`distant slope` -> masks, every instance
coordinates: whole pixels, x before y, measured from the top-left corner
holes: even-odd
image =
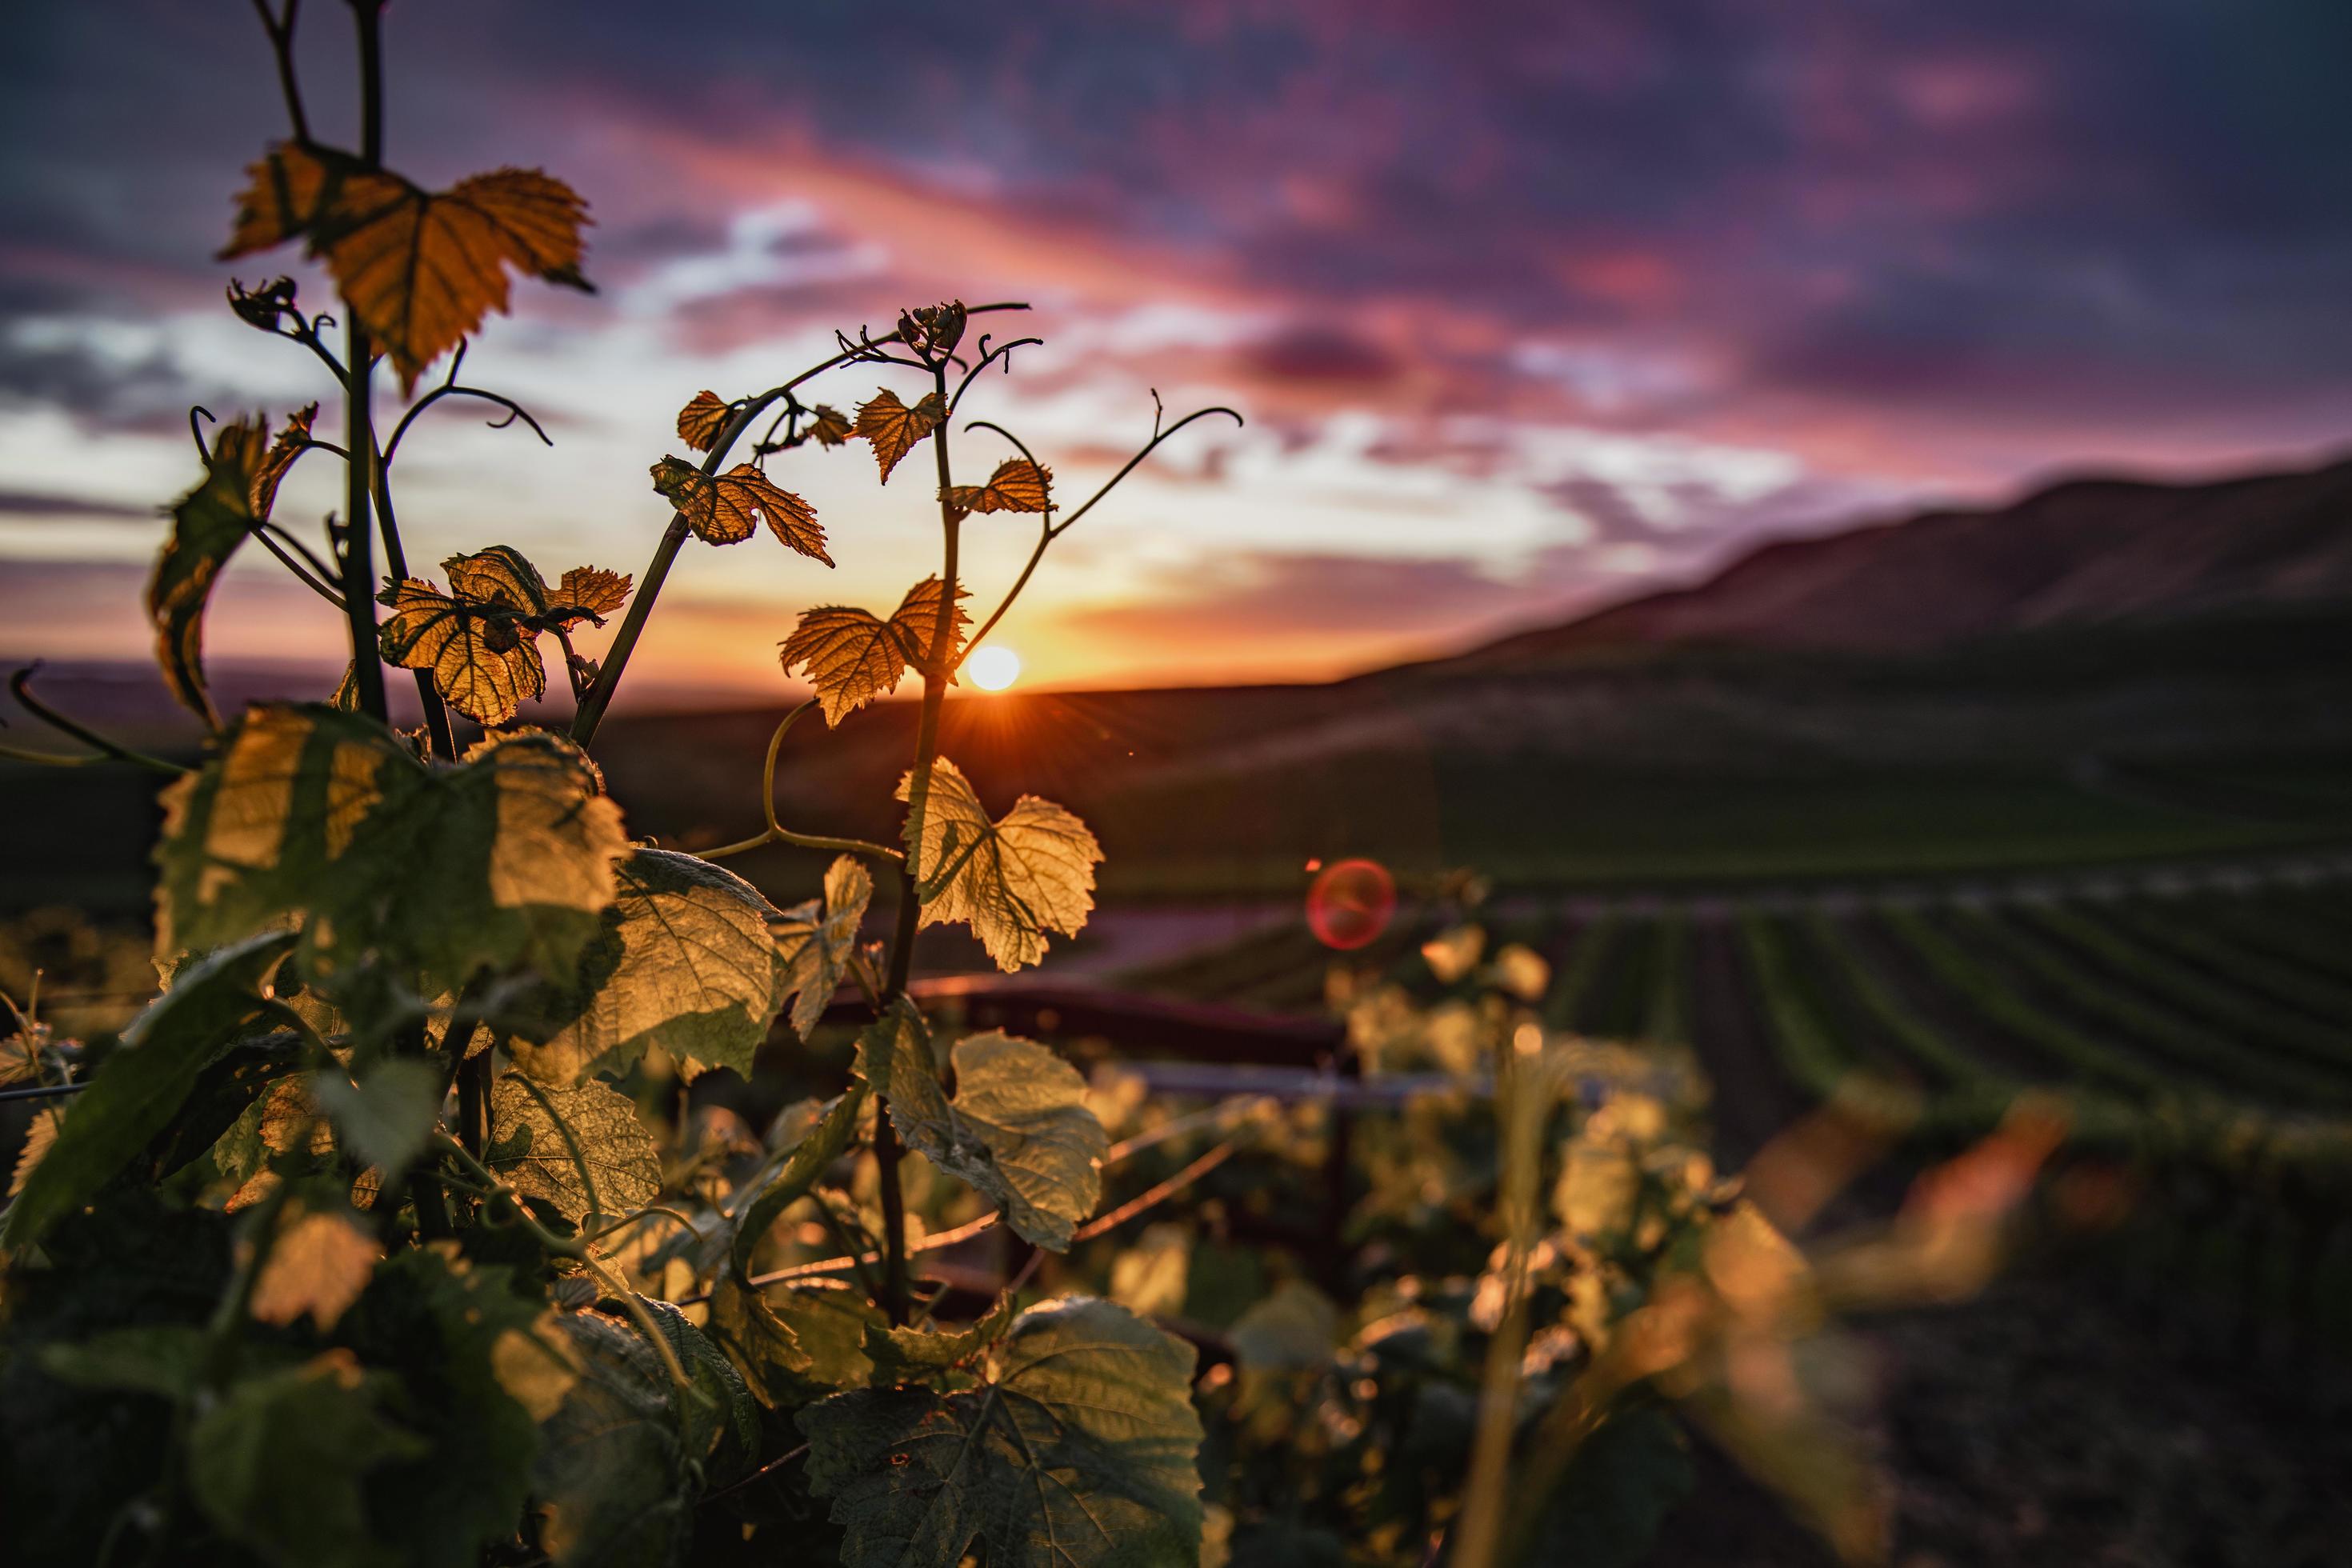
[[[2019,631],[2120,621],[2168,621],[2332,599],[2352,604],[2352,460],[2315,469],[2185,486],[2102,478],[2061,483],[2001,509],[1937,512],[1757,549],[1698,587],[1650,595],[1559,626],[1519,633],[1428,668],[1448,673],[1524,668],[1600,650],[1709,644],[1862,653],[1915,653]]]

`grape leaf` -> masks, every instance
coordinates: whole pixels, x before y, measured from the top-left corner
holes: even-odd
[[[971,513],[1020,512],[1041,513],[1050,510],[1050,471],[1027,458],[1013,458],[1001,463],[985,486],[953,486],[941,489],[940,496],[960,517]]]
[[[14,1163],[6,1194],[11,1201],[21,1194],[34,1172],[43,1161],[54,1144],[60,1130],[66,1108],[58,1104],[37,1110],[27,1127],[25,1139]]]
[[[445,1089],[439,1068],[415,1056],[384,1059],[363,1070],[355,1081],[339,1068],[312,1073],[306,1086],[315,1105],[330,1118],[340,1139],[363,1164],[396,1173],[422,1149],[439,1116]]]
[[[871,1383],[877,1387],[926,1383],[936,1385],[968,1375],[961,1370],[968,1367],[1002,1336],[1013,1318],[1015,1303],[1011,1294],[1001,1296],[992,1309],[980,1319],[961,1330],[939,1331],[874,1324],[866,1331],[864,1352],[872,1364]]]
[[[948,409],[944,399],[936,392],[926,395],[910,407],[887,388],[878,390],[875,397],[858,407],[854,435],[871,442],[884,484],[900,459],[945,419]]]
[[[898,321],[898,332],[908,346],[935,358],[950,354],[960,342],[967,322],[968,310],[961,300],[902,311]]]
[[[323,1564],[391,1568],[401,1560],[370,1526],[362,1489],[369,1471],[388,1462],[416,1458],[427,1450],[424,1439],[390,1423],[383,1407],[397,1388],[389,1375],[367,1373],[349,1350],[326,1351],[307,1363],[242,1381],[194,1422],[185,1447],[190,1492],[215,1528],[280,1568],[315,1568]]]
[[[545,1088],[511,1069],[494,1081],[489,1100],[489,1138],[483,1162],[524,1197],[539,1199],[583,1231],[625,1216],[652,1203],[662,1187],[658,1152],[632,1100],[598,1082],[566,1088]]]
[[[522,702],[540,700],[545,693],[545,671],[531,621],[506,606],[443,594],[428,581],[408,577],[380,596],[393,612],[377,628],[383,659],[397,667],[429,671],[436,689],[454,710],[487,727],[511,721]]]
[[[307,1315],[321,1329],[331,1329],[366,1287],[383,1248],[358,1227],[348,1215],[320,1211],[292,1213],[280,1223],[257,1277],[250,1304],[252,1317],[281,1327]]]
[[[235,551],[268,514],[280,479],[299,454],[316,412],[316,404],[292,416],[273,444],[265,420],[235,421],[215,433],[203,481],[173,507],[172,529],[146,588],[146,609],[157,633],[157,659],[166,682],[178,700],[217,728],[202,661],[205,616],[212,588]]]
[[[872,1368],[864,1348],[866,1332],[887,1321],[861,1291],[846,1289],[840,1280],[808,1279],[767,1294],[730,1274],[721,1278],[713,1292],[711,1331],[726,1347],[757,1399],[771,1408],[801,1405],[837,1388],[862,1386],[869,1381]]]
[[[754,1055],[784,1002],[791,961],[770,934],[769,921],[782,918],[756,889],[722,868],[694,856],[637,847],[616,867],[617,900],[603,917],[604,930],[583,955],[578,974],[530,1008],[544,1020],[509,1043],[518,1068],[541,1083],[563,1088],[593,1075],[625,1072],[654,1044],[669,1051],[688,1079],[711,1067],[730,1067],[749,1078]]]
[[[670,1302],[639,1297],[638,1302],[686,1371],[698,1399],[671,1397],[679,1415],[680,1435],[688,1456],[703,1468],[706,1481],[721,1486],[749,1467],[759,1447],[760,1425],[757,1407],[740,1374],[704,1333]]]
[[[698,393],[679,412],[676,423],[677,435],[694,450],[707,452],[712,449],[732,413],[731,405],[714,392],[707,389]]]
[[[832,1519],[847,1531],[844,1561],[856,1568],[883,1563],[952,1566],[983,1542],[989,1568],[1153,1568],[1198,1563],[1202,1517],[1195,1464],[1202,1430],[1189,1396],[1192,1349],[1108,1301],[1079,1297],[1032,1308],[1017,1318],[979,1388],[947,1394],[923,1388],[853,1390],[824,1399],[796,1417],[811,1446],[808,1471],[812,1491],[833,1500]]]
[[[928,652],[936,631],[941,583],[933,575],[911,588],[887,622],[859,607],[822,605],[803,612],[790,637],[782,644],[781,662],[787,674],[798,665],[814,688],[829,728],[877,697],[895,690],[910,663],[919,668],[929,664]],[[958,604],[953,623],[959,634],[971,619]],[[959,586],[958,601],[969,595]]]
[[[548,612],[551,624],[567,626],[583,618],[602,625],[603,617],[620,609],[625,601],[633,581],[632,575],[591,566],[566,569],[556,587],[548,594]]]
[[[866,1094],[865,1088],[854,1085],[850,1091],[830,1102],[816,1123],[790,1150],[781,1170],[739,1212],[730,1247],[730,1264],[736,1276],[748,1276],[758,1244],[779,1216],[814,1185],[828,1166],[846,1150],[856,1135]]]
[[[906,839],[923,896],[921,925],[966,921],[1001,969],[1008,973],[1044,959],[1049,930],[1074,935],[1083,927],[1093,902],[1094,865],[1104,858],[1097,843],[1082,821],[1066,809],[1034,796],[1023,795],[1004,816],[992,823],[971,784],[950,761],[936,759],[916,841],[917,825],[910,813]],[[913,781],[911,771],[900,783],[896,798],[908,800]]]
[[[655,1350],[632,1329],[600,1313],[583,1311],[558,1320],[582,1363],[581,1375],[557,1411],[541,1424],[531,1486],[541,1510],[541,1541],[560,1568],[664,1568],[682,1563],[693,1528],[691,1459],[672,1386]]]
[[[959,583],[956,592],[957,606],[952,616],[946,661],[932,659],[933,642],[939,632],[939,611],[942,589],[940,577],[933,575],[910,587],[890,621],[908,663],[926,673],[941,662],[952,662],[962,641],[962,633],[971,624],[971,617],[961,607],[970,592]]]
[[[166,788],[157,900],[159,955],[225,945],[300,915],[298,973],[324,984],[375,958],[415,967],[438,992],[454,990],[479,970],[524,966],[554,979],[568,978],[615,895],[614,863],[628,850],[615,807],[599,793],[595,773],[573,746],[535,731],[498,737],[473,748],[460,766],[428,768],[379,723],[322,706],[257,705],[218,740],[203,769]]]
[[[780,994],[795,997],[791,1013],[792,1026],[805,1039],[814,1030],[846,972],[872,890],[871,876],[854,857],[839,856],[827,869],[823,900],[803,902],[779,917],[772,931],[782,966]]]
[[[830,447],[845,444],[853,436],[853,427],[849,419],[830,405],[818,405],[809,410],[809,420],[803,429],[803,437],[815,439],[821,446]]]
[[[902,998],[858,1037],[856,1071],[887,1102],[892,1123],[907,1144],[998,1204],[1013,1231],[1047,1250],[1066,1251],[1076,1227],[1091,1214],[1100,1195],[1100,1164],[1108,1141],[1100,1122],[1084,1102],[1085,1079],[1047,1047],[995,1031],[958,1041],[950,1055],[957,1088],[950,1100],[936,1075],[927,1026],[917,1011]]]
[[[593,291],[580,271],[586,205],[568,185],[540,172],[509,168],[468,177],[445,192],[426,192],[397,174],[367,167],[347,154],[301,143],[279,143],[251,168],[228,245],[219,258],[229,259],[299,237],[311,256],[324,260],[354,318],[388,353],[408,395],[425,366],[477,330],[488,311],[509,309],[509,268],[584,291]]]
[[[834,563],[824,549],[825,534],[806,500],[774,485],[759,468],[742,463],[723,475],[708,475],[678,458],[666,458],[652,467],[654,488],[673,504],[696,536],[714,545],[739,542],[751,536],[761,517],[787,546],[831,567]]]
[[[226,948],[180,971],[168,989],[124,1030],[121,1041],[72,1107],[47,1152],[26,1173],[22,1191],[9,1208],[0,1240],[12,1250],[34,1244],[60,1216],[83,1205],[168,1123],[190,1094],[205,1067],[250,1027],[262,1005],[270,974],[294,945],[291,935],[271,931]]]

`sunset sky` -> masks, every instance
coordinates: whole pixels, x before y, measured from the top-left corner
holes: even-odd
[[[389,12],[389,163],[428,185],[506,163],[545,166],[591,201],[590,299],[525,282],[467,358],[467,378],[525,400],[556,437],[552,450],[449,406],[426,416],[395,471],[412,563],[508,542],[549,572],[586,563],[639,573],[668,514],[646,477],[693,392],[753,393],[827,353],[832,332],[942,298],[1027,299],[1046,343],[966,404],[1027,436],[1068,499],[1087,492],[1150,429],[1153,386],[1172,409],[1230,402],[1249,425],[1197,427],[1070,534],[1001,633],[1036,680],[1072,685],[1319,678],[1467,643],[1698,572],[1750,541],[1947,499],[1982,500],[2084,467],[2188,473],[2330,456],[2352,434],[2352,8],[2338,0],[1570,3],[740,4],[400,0]],[[264,38],[245,4],[142,0],[23,8],[0,70],[0,657],[143,658],[138,593],[165,504],[195,479],[186,405],[282,412],[328,391],[301,351],[244,328],[221,307],[222,283],[294,269],[312,304],[328,290],[290,255],[215,264],[243,166],[285,129]],[[878,489],[866,450],[784,456],[774,477],[817,505],[840,567],[831,574],[762,538],[722,551],[689,545],[632,676],[641,701],[695,689],[781,697],[774,646],[811,603],[890,604],[937,563],[928,460]],[[214,658],[337,658],[335,616],[257,555],[235,568],[211,641]],[[314,0],[304,16],[311,115],[325,138],[348,139],[349,25],[342,5]],[[977,604],[992,604],[1031,542],[1025,518],[968,523]],[[314,457],[280,500],[280,520],[315,527],[341,480]],[[845,408],[907,374],[853,370],[815,389]],[[961,478],[977,482],[1005,449],[986,434],[957,437]]]

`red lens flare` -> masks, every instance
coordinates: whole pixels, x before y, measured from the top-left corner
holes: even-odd
[[[1362,948],[1376,940],[1388,926],[1396,908],[1396,888],[1392,876],[1381,864],[1365,858],[1338,861],[1321,871],[1310,887],[1307,900],[1307,917],[1311,931],[1326,946],[1341,952]]]

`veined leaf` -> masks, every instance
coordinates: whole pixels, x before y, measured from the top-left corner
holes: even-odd
[[[575,1312],[559,1320],[582,1365],[581,1375],[556,1412],[543,1422],[531,1486],[541,1513],[541,1540],[561,1568],[666,1568],[682,1563],[693,1530],[693,1461],[672,1387],[656,1351],[628,1326],[596,1312]]]
[[[157,633],[157,659],[167,684],[180,701],[217,728],[202,663],[204,618],[212,588],[234,552],[269,513],[279,480],[303,449],[317,405],[295,413],[273,443],[264,420],[233,422],[215,433],[204,481],[173,507],[171,534],[159,556],[146,592],[146,608]]]
[[[858,408],[854,434],[871,442],[884,484],[900,459],[944,420],[948,409],[944,399],[936,392],[926,395],[910,407],[902,403],[896,394],[886,388]]]
[[[698,393],[679,412],[676,424],[678,436],[694,450],[707,452],[712,449],[732,413],[731,405],[714,392],[707,389]]]
[[[711,1333],[724,1345],[756,1397],[771,1408],[800,1405],[835,1389],[866,1385],[873,1371],[865,1351],[866,1335],[887,1321],[864,1294],[837,1280],[813,1279],[765,1292],[729,1274],[719,1281],[712,1297]]]
[[[1085,1081],[1076,1069],[1045,1047],[996,1031],[967,1037],[950,1054],[957,1086],[952,1100],[945,1094],[933,1064],[929,1032],[919,1013],[903,999],[859,1036],[856,1070],[887,1103],[892,1124],[908,1145],[997,1203],[1015,1233],[1048,1250],[1066,1250],[1076,1226],[1092,1213],[1101,1192],[1099,1164],[1108,1147],[1100,1121],[1084,1103]]]
[[[803,426],[804,437],[816,440],[821,446],[829,447],[844,445],[851,438],[854,432],[850,420],[836,409],[827,405],[817,405],[809,410],[809,421]]]
[[[696,536],[712,544],[730,544],[750,538],[761,517],[785,545],[830,567],[834,563],[824,549],[825,536],[812,507],[803,499],[774,485],[759,468],[743,463],[721,475],[707,475],[682,460],[667,457],[652,467],[654,488],[674,505]]]
[[[803,612],[792,636],[782,646],[781,661],[787,673],[799,665],[815,689],[829,727],[877,697],[896,689],[910,663],[919,668],[929,664],[929,650],[937,629],[941,586],[935,575],[911,588],[887,622],[861,608],[824,605]],[[959,604],[952,619],[958,637],[971,620]],[[958,601],[969,595],[959,586]]]
[[[461,714],[488,727],[511,721],[522,702],[540,700],[545,693],[545,668],[537,647],[537,631],[527,617],[501,605],[481,603],[443,594],[427,580],[410,578],[387,590],[383,601],[393,612],[377,628],[383,659],[397,667],[428,671],[442,697]]]
[[[546,1024],[509,1043],[519,1068],[541,1083],[565,1087],[594,1075],[623,1072],[657,1043],[677,1058],[688,1079],[711,1067],[730,1067],[749,1077],[753,1057],[785,1000],[793,961],[771,936],[769,921],[782,918],[756,889],[722,868],[689,855],[637,847],[616,867],[617,900],[603,917],[604,931],[584,952],[574,978],[528,1010],[543,1015]]]
[[[794,997],[791,1016],[792,1026],[805,1039],[814,1029],[846,973],[873,889],[870,874],[854,857],[838,856],[826,871],[822,901],[811,900],[779,916],[773,929],[774,944],[782,964],[780,995]]]
[[[1044,958],[1048,931],[1076,935],[1092,908],[1095,864],[1103,858],[1098,844],[1081,820],[1066,809],[1034,796],[1023,795],[1004,816],[992,823],[969,781],[943,756],[934,762],[918,838],[910,814],[907,841],[923,898],[922,925],[966,921],[1001,969],[1008,973]],[[913,781],[911,771],[898,786],[897,798],[908,801]]]
[[[26,1174],[24,1186],[6,1215],[5,1243],[11,1250],[32,1245],[63,1215],[81,1206],[171,1121],[207,1066],[250,1027],[268,992],[269,975],[295,944],[291,934],[274,932],[247,939],[181,971],[169,989],[131,1023],[56,1133],[55,1142]]]
[[[919,1384],[940,1385],[959,1378],[968,1381],[976,1374],[966,1371],[1003,1334],[1013,1315],[1015,1303],[1010,1294],[1002,1296],[984,1316],[961,1330],[940,1331],[877,1325],[866,1331],[865,1352],[873,1367],[871,1382],[877,1387]]]
[[[603,617],[619,610],[625,601],[633,581],[632,575],[590,566],[565,570],[557,586],[548,594],[548,613],[551,623],[570,626],[582,618],[602,625]]]
[[[602,1084],[590,1081],[572,1088],[546,1089],[511,1069],[495,1080],[489,1099],[489,1139],[483,1162],[524,1197],[539,1199],[583,1231],[628,1215],[651,1203],[661,1190],[661,1171],[657,1150],[632,1100]]]
[[[910,588],[891,617],[891,626],[899,641],[908,662],[919,670],[928,671],[941,663],[951,663],[961,645],[963,632],[971,624],[971,616],[962,609],[962,601],[971,595],[960,582],[956,593],[957,605],[950,625],[949,643],[944,660],[933,658],[933,644],[939,631],[939,611],[942,589],[940,579],[934,574]]]
[[[1050,510],[1050,470],[1026,458],[1013,458],[1001,463],[985,486],[951,486],[943,489],[940,496],[960,516],[976,512],[986,514],[1003,511],[1041,513]]]
[[[990,1568],[1164,1568],[1198,1563],[1202,1517],[1195,1464],[1202,1431],[1189,1397],[1192,1349],[1106,1300],[1074,1298],[1028,1310],[1013,1324],[980,1388],[948,1394],[922,1388],[858,1390],[830,1396],[797,1416],[811,1443],[811,1489],[833,1500],[832,1518],[847,1531],[845,1562],[859,1567],[885,1563],[950,1568],[982,1543]]]
[[[425,1440],[390,1422],[383,1406],[398,1386],[386,1374],[367,1373],[350,1351],[339,1348],[298,1366],[243,1381],[197,1419],[187,1438],[189,1489],[215,1529],[281,1568],[329,1564],[391,1568],[401,1560],[369,1524],[363,1489],[369,1472],[387,1462],[415,1458],[425,1451]]]
[[[680,1436],[688,1457],[704,1468],[707,1482],[721,1486],[746,1468],[759,1448],[760,1425],[756,1405],[741,1376],[716,1346],[672,1303],[640,1297],[638,1301],[680,1363],[700,1399],[679,1399],[674,1390],[670,1396],[679,1416]]]
[[[408,395],[425,366],[477,330],[488,311],[509,309],[509,268],[588,292],[592,289],[580,272],[586,205],[566,184],[538,171],[506,169],[472,176],[437,194],[329,149],[291,142],[278,144],[252,167],[224,260],[301,237],[309,254],[324,260],[354,317],[389,354]]]
[[[740,1211],[730,1248],[730,1263],[736,1276],[748,1276],[758,1243],[781,1215],[809,1190],[854,1140],[866,1092],[863,1087],[857,1086],[831,1102],[814,1126],[791,1150],[780,1172]]]
[[[331,1329],[363,1291],[383,1250],[373,1237],[362,1232],[348,1215],[320,1211],[292,1213],[281,1221],[258,1276],[249,1307],[254,1319],[282,1326],[308,1315],[321,1329]]]
[[[158,897],[159,954],[229,944],[296,916],[303,921],[297,962],[305,978],[323,983],[368,961],[394,961],[424,971],[428,984],[451,992],[479,970],[525,966],[546,977],[568,979],[616,892],[614,864],[627,850],[617,814],[586,761],[571,744],[543,732],[504,735],[477,745],[460,766],[428,769],[378,723],[327,707],[257,705],[219,740],[204,769],[167,788]]]

